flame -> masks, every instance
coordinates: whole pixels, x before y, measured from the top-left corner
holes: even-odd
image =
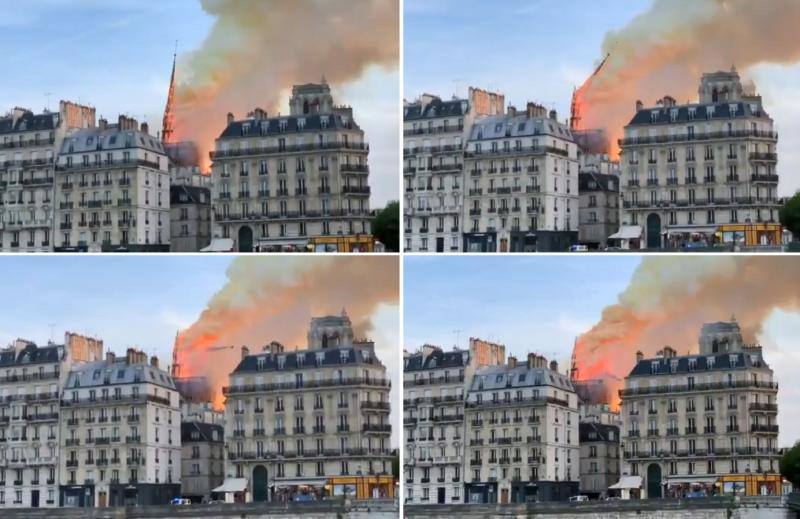
[[[214,149],[215,140],[224,129],[227,113],[234,113],[240,119],[258,105],[272,114],[280,109],[280,99],[293,85],[320,80],[324,75],[334,87],[358,80],[369,67],[375,65],[394,69],[399,62],[399,0],[221,0],[201,0],[202,8],[216,20],[201,49],[181,57],[175,99],[175,139],[179,141],[195,141],[200,149],[202,171],[210,171],[209,152]]]
[[[592,81],[576,92],[576,102],[581,114],[581,127],[586,128],[605,128],[612,142],[612,155],[617,159],[619,152],[618,139],[622,138],[623,128],[635,114],[635,102],[641,99],[646,106],[654,106],[657,99],[669,94],[680,102],[696,99],[697,84],[702,73],[731,68],[732,63],[746,74],[754,66],[765,63],[792,64],[800,60],[800,40],[796,35],[796,22],[800,17],[800,3],[795,0],[775,0],[760,3],[755,10],[751,0],[655,0],[647,11],[637,16],[624,28],[607,34],[602,46],[602,55],[610,55],[603,69]]]
[[[385,256],[344,258],[340,257],[237,257],[228,269],[226,285],[214,295],[195,323],[180,332],[176,340],[174,355],[182,377],[202,376],[207,379],[214,395],[213,405],[219,409],[224,407],[223,386],[227,385],[229,375],[241,359],[241,346],[246,345],[253,354],[274,339],[291,349],[305,343],[308,324],[313,316],[336,314],[346,307],[357,336],[366,337],[373,329],[372,316],[381,304],[397,304],[399,295],[397,258]],[[376,344],[376,351],[384,346]]]
[[[800,261],[791,257],[706,257],[645,257],[635,271],[627,288],[618,296],[618,302],[605,308],[600,321],[577,339],[574,355],[579,380],[600,380],[609,387],[610,404],[618,409],[619,403],[618,391],[635,363],[635,351],[642,351],[646,357],[652,357],[666,345],[670,345],[682,355],[696,353],[699,329],[705,323],[730,319],[733,314],[741,328],[745,342],[755,343],[765,320],[774,309],[800,310],[800,293],[795,285],[800,273]]]

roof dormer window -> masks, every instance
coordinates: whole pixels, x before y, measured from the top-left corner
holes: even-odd
[[[650,114],[650,121],[651,123],[655,123],[658,122],[659,111],[657,110],[652,110]]]

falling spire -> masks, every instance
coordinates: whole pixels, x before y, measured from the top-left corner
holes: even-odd
[[[173,106],[175,90],[175,74],[177,50],[177,40],[175,50],[173,57],[173,64],[167,101],[163,118],[162,129],[162,142],[166,144],[173,142],[173,125],[174,121]]]

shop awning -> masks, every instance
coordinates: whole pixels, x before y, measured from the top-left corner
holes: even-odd
[[[642,486],[642,476],[622,476],[618,482],[610,486],[609,490],[613,489],[617,490],[628,489],[640,489]]]
[[[666,482],[669,484],[682,484],[701,483],[708,484],[717,482],[717,477],[713,476],[690,476],[684,475],[682,476],[670,476],[666,477]]]
[[[622,225],[617,233],[612,234],[608,239],[632,239],[641,238],[642,234],[642,227],[637,225],[631,226],[626,226]]]
[[[208,246],[200,250],[200,252],[232,252],[234,248],[234,240],[230,238],[214,238]]]
[[[246,490],[249,481],[245,478],[226,478],[223,483],[223,484],[218,487],[213,489],[212,492],[228,493],[233,492],[242,492]]]

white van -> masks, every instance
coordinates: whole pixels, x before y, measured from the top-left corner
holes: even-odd
[[[575,496],[571,496],[569,499],[569,502],[583,502],[588,501],[588,496],[584,495],[579,495]]]

